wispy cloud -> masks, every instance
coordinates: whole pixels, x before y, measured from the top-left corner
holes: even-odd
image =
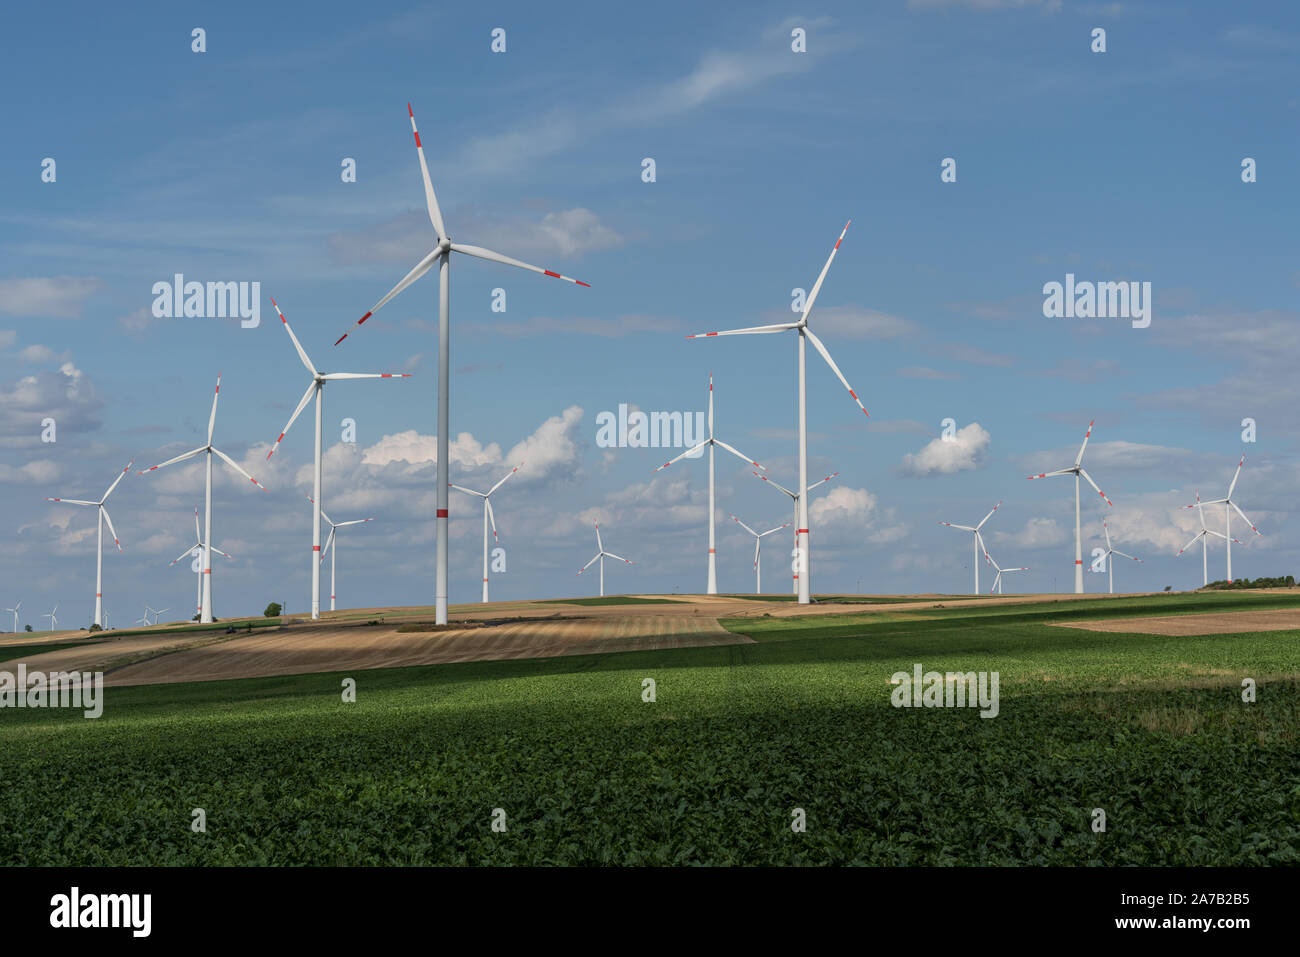
[[[57,276],[46,278],[24,278],[0,280],[0,312],[11,315],[53,318],[80,318],[86,301],[103,288],[102,280],[93,277]]]

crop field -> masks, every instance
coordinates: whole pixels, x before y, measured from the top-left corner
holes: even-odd
[[[1182,636],[1063,627],[1061,622],[1300,608],[1300,595],[1222,593],[996,602],[787,617],[756,613],[720,620],[724,628],[753,641],[722,645],[107,688],[102,718],[55,710],[0,710],[0,861],[10,864],[261,864],[1210,865],[1300,864],[1300,616],[1297,629]],[[891,676],[920,664],[926,671],[999,672],[1000,702],[996,717],[982,718],[977,709],[891,707]],[[206,833],[190,829],[196,808],[206,813]],[[1242,701],[1246,678],[1257,682],[1257,701]],[[345,679],[356,681],[356,702],[343,701]],[[807,817],[805,832],[790,827],[797,808]],[[644,679],[654,679],[655,701],[643,701]],[[1091,827],[1098,807],[1106,812],[1106,831]],[[496,808],[504,815],[505,831],[491,828]]]

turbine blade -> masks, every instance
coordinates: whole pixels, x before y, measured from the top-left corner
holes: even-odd
[[[123,551],[118,538],[107,509],[100,505],[100,508],[104,516],[107,525],[110,532],[113,536],[114,543],[118,549],[120,553]]]
[[[412,377],[412,374],[383,373],[362,374],[352,373],[333,373],[320,377],[326,381],[341,380],[379,378],[389,378]]]
[[[100,503],[81,500],[74,500],[58,498],[48,498],[44,499],[51,502],[92,506],[98,506]]]
[[[1077,457],[1076,458],[1075,466],[1078,467],[1080,464],[1090,437],[1095,422],[1094,418],[1090,423],[1086,432],[1084,439]]]
[[[688,339],[733,335],[754,334],[770,334],[798,328],[797,322],[775,324],[722,331],[710,332],[702,334],[686,335]]]
[[[598,522],[594,522],[596,536],[598,544],[598,550],[603,552],[603,546],[600,535]]]
[[[503,485],[525,464],[521,462],[519,466],[514,467],[507,475],[500,480],[491,488],[487,494],[489,496],[499,489]]]
[[[1185,545],[1179,550],[1177,554],[1180,555],[1193,545],[1207,533],[1207,530],[1203,530],[1199,532]]]
[[[733,514],[732,513],[731,518],[752,535],[759,535],[755,531]]]
[[[1231,482],[1227,493],[1226,498],[1230,498],[1234,490],[1244,463],[1244,455],[1242,455],[1233,478]]]
[[[323,564],[326,556],[335,539],[336,528],[332,526],[325,546],[321,552],[321,556],[318,564]]]
[[[869,415],[858,396],[831,357],[829,353],[821,341],[811,330],[805,328],[801,331],[811,342],[827,363],[865,415]]]
[[[147,472],[159,469],[179,462],[195,456],[208,450],[206,447],[201,447],[173,458],[138,473],[143,475]]]
[[[441,213],[432,184],[421,142],[410,104],[408,102],[408,111],[415,140],[426,196],[426,201],[429,217],[440,241],[446,240],[446,232]]]
[[[602,553],[599,553],[588,562],[583,568],[579,570],[577,574],[580,575],[586,570],[600,558]]]
[[[266,491],[268,490],[259,482],[245,471],[231,458],[227,454],[213,447],[212,451],[225,461],[231,467],[245,477],[256,486]]]
[[[953,527],[962,530],[975,532],[978,530],[974,527],[944,522],[939,523],[944,526]]]
[[[548,276],[561,279],[582,286],[590,288],[590,284],[556,272],[511,258],[482,247],[452,243],[451,250],[486,260],[514,266]]]
[[[613,553],[606,552],[605,555],[612,558],[622,561],[628,564],[634,564],[631,560],[626,559],[616,555]]]
[[[286,318],[272,297],[270,300],[281,320],[303,364],[314,378],[318,373],[293,331]]]
[[[808,486],[809,490],[827,482],[836,477],[840,474],[838,471]]]
[[[196,505],[194,510],[196,537],[196,542],[202,544],[202,535],[200,530],[199,517],[199,511]]]
[[[213,546],[210,550],[229,559],[232,559],[232,556],[225,552]]]
[[[667,462],[663,465],[658,467],[652,471],[657,472],[663,470],[680,460],[705,447],[709,444],[709,440],[706,440],[685,451]]]
[[[499,537],[495,523],[494,514],[490,501],[490,499],[485,497],[485,507],[494,539],[494,540],[499,541]]]
[[[1062,469],[1029,476],[1027,478],[1031,480],[1046,477],[1050,477],[1067,474],[1073,474],[1073,469]]]
[[[765,467],[753,460],[725,442],[714,439],[715,444],[728,451],[748,464],[767,471]]]
[[[1097,492],[1102,499],[1106,502],[1108,506],[1113,506],[1113,504],[1105,495],[1091,478],[1089,474],[1080,467],[1079,473]]]
[[[976,527],[977,530],[991,518],[994,513],[999,509],[1002,502],[1000,501],[993,508]]]
[[[790,526],[792,523],[788,522],[774,528],[761,533],[759,537],[765,536],[781,530]]]
[[[188,556],[192,556],[197,546],[190,546],[175,559],[169,563],[169,567],[173,566]]]
[[[313,380],[308,386],[296,408],[266,457],[268,461],[276,451],[294,422],[301,413],[311,401],[317,388],[317,383]]]
[[[1113,554],[1116,554],[1130,559],[1138,562],[1142,562],[1142,560],[1133,556],[1118,550],[1113,550]]]
[[[211,445],[215,423],[215,419],[220,388],[221,374],[219,373],[217,379],[216,387],[214,391],[214,398],[210,415],[210,419],[208,427],[207,440],[208,445]]]
[[[427,272],[440,254],[439,248],[435,248],[423,259],[370,310],[364,315],[346,332],[335,341],[335,346],[342,342],[356,328],[364,324],[372,315]]]
[[[130,470],[134,462],[133,458],[124,469],[118,475],[101,498],[101,504],[107,500],[107,499]]]
[[[486,493],[476,491],[453,483],[449,483],[449,487],[466,493],[481,497],[486,497]]]
[[[1262,536],[1262,534],[1254,524],[1239,507],[1235,502],[1230,502],[1231,506],[1247,523],[1256,534]]]
[[[851,222],[851,219],[844,227],[831,252],[809,295],[799,321],[800,325],[806,325],[807,318],[811,311],[826,276]]]
[[[779,484],[768,476],[762,475],[754,471],[755,476],[772,485],[789,496],[793,499],[797,499],[797,495]]]

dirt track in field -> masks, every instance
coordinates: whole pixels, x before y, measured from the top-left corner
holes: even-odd
[[[1287,630],[1300,630],[1300,609],[1283,608],[1219,613],[1112,619],[1097,621],[1059,622],[1057,626],[1104,632],[1135,633],[1174,636],[1193,636]]]
[[[372,626],[346,627],[305,625],[268,633],[245,636],[131,665],[105,675],[106,686],[211,680],[487,660],[533,658],[713,645],[752,643],[750,639],[730,633],[710,617],[659,616],[611,617],[519,622],[434,632],[399,632],[394,627]]]

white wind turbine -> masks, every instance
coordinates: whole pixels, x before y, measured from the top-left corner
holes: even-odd
[[[199,525],[198,508],[194,510],[196,544],[191,546],[169,563],[169,567],[176,564],[186,557],[194,557],[196,560],[194,564],[196,573],[196,613],[201,615],[202,609],[202,587],[203,577],[202,570],[203,540]],[[212,551],[227,558],[232,559],[231,555],[213,546]]]
[[[1232,499],[1232,495],[1244,464],[1244,454],[1240,460],[1225,497],[1222,499],[1199,503],[1203,505],[1211,505],[1222,504],[1225,508],[1225,532],[1223,536],[1226,541],[1226,562],[1227,580],[1230,585],[1233,581],[1231,559],[1231,545],[1235,540],[1239,545],[1241,542],[1231,537],[1231,513],[1234,509],[1257,535],[1263,536],[1261,532]],[[1194,506],[1184,506],[1189,508]]]
[[[324,562],[326,552],[330,554],[331,564],[330,611],[335,611],[335,585],[336,559],[338,547],[336,540],[336,532],[338,528],[365,523],[376,520],[372,517],[358,520],[352,520],[336,523],[329,519],[328,515],[321,511],[321,516],[330,527],[330,532],[324,549],[321,554],[320,563]]]
[[[312,589],[312,619],[320,619],[320,567],[323,554],[321,547],[322,450],[323,390],[327,381],[353,379],[410,377],[410,374],[384,373],[380,374],[338,373],[323,374],[317,371],[273,298],[271,301],[302,362],[312,379],[296,408],[268,454],[267,460],[273,455],[296,419],[311,400],[315,398],[314,469],[314,486],[312,498],[314,504],[311,571]]]
[[[1199,489],[1196,493],[1196,502],[1192,505],[1183,507],[1190,508],[1196,508],[1201,529],[1176,555],[1180,556],[1198,540],[1201,540],[1203,556],[1203,587],[1208,585],[1208,550],[1207,546],[1208,536],[1212,535],[1221,538],[1226,538],[1224,534],[1216,531],[1210,530],[1205,523],[1203,510],[1199,495]],[[1234,539],[1231,541],[1241,544],[1239,540]]]
[[[1109,534],[1108,527],[1108,522],[1104,518],[1103,527],[1107,547],[1106,551],[1107,565],[1109,580],[1108,594],[1113,594],[1113,562],[1111,556],[1115,554],[1128,558],[1137,562],[1142,563],[1143,560],[1113,548]]]
[[[753,474],[785,494],[792,499],[794,511],[794,524],[799,522],[799,503],[801,498],[800,494],[786,489],[770,477],[754,472]],[[837,477],[841,473],[837,471],[806,487],[808,491]],[[799,591],[799,580],[800,576],[796,566],[792,578],[792,593],[797,595]],[[795,538],[795,551],[791,554],[797,554],[798,542],[798,534]]]
[[[990,595],[996,590],[997,594],[1002,595],[1002,584],[1001,580],[1003,574],[1023,570],[1029,570],[1029,566],[1021,567],[1002,568],[991,557],[986,547],[983,549],[985,559],[997,572],[994,582],[990,589]],[[982,538],[979,538],[980,543],[982,544]]]
[[[57,602],[50,613],[43,614],[39,617],[45,617],[50,619],[50,631],[53,631],[55,626],[57,625],[57,619],[56,614],[58,606]]]
[[[218,456],[228,465],[255,485],[265,491],[265,487],[241,468],[232,458],[212,445],[212,439],[220,387],[221,376],[219,372],[217,380],[207,433],[207,442],[204,446],[175,457],[141,472],[143,474],[183,461],[201,454],[205,455],[205,520],[203,538],[203,585],[200,615],[201,623],[213,622],[211,589],[212,485],[212,455]]]
[[[137,619],[132,623],[147,626],[150,624],[148,616],[149,612],[148,606],[145,606],[145,614],[139,619]]]
[[[171,610],[168,608],[157,610],[153,610],[154,618],[153,624],[155,625],[159,624],[161,614]]]
[[[449,274],[450,254],[454,252],[524,269],[584,286],[589,284],[550,270],[531,265],[478,246],[453,243],[449,238],[432,185],[412,109],[407,103],[423,180],[428,213],[439,242],[413,269],[355,324],[354,328],[364,324],[372,315],[437,264],[439,268],[439,307],[437,464],[435,624],[447,624],[448,562],[449,422],[450,349],[449,332]],[[351,329],[336,341],[336,346],[351,333]]]
[[[755,538],[754,566],[756,574],[755,594],[761,594],[761,539],[767,535],[772,534],[785,528],[790,527],[791,523],[786,523],[761,533],[757,532],[732,514],[731,518]]]
[[[978,563],[980,552],[984,551],[987,558],[987,552],[983,545],[979,530],[1000,507],[1003,502],[999,502],[994,507],[976,526],[968,526],[945,522],[939,524],[973,533],[974,557],[973,563],[974,573],[974,593],[979,595],[979,567]]]
[[[1080,476],[1086,480],[1109,506],[1113,505],[1082,467],[1081,463],[1095,420],[1092,420],[1089,426],[1073,466],[1026,477],[1031,480],[1061,475],[1075,475],[1075,529],[1076,533],[1075,550],[1075,594],[1083,594],[1082,548],[1079,487]]]
[[[12,608],[5,608],[4,611],[13,613],[13,632],[18,634],[18,613],[21,607],[22,602],[21,600]]]
[[[104,525],[106,521],[120,554],[122,549],[104,503],[133,465],[133,459],[117,476],[100,499],[96,502],[46,497],[46,501],[96,507],[98,515],[95,612],[93,623],[103,628],[102,613],[102,566]]]
[[[486,604],[489,600],[489,551],[488,532],[490,523],[492,537],[499,542],[490,497],[526,463],[522,462],[513,469],[486,492],[481,492],[458,485],[453,484],[451,487],[468,494],[479,496],[483,499],[483,554],[482,577],[482,602]]]
[[[600,580],[600,596],[604,598],[604,558],[609,557],[623,562],[630,565],[631,561],[604,550],[599,530],[598,522],[594,522],[598,548],[598,553],[576,574],[580,575],[588,569],[591,565],[599,560]]]
[[[714,447],[719,446],[751,465],[766,471],[766,468],[728,444],[714,437],[713,379],[711,372],[709,376],[708,438],[695,446],[683,452],[655,470],[657,472],[667,468],[681,459],[695,454],[707,446],[708,450],[709,491],[708,496],[709,524],[706,593],[712,595],[717,593],[715,531],[715,472]]]
[[[811,342],[863,412],[867,414],[864,406],[835,363],[821,341],[808,326],[808,318],[827,273],[851,221],[844,228],[805,302],[799,321],[688,336],[687,338],[705,338],[724,335],[769,334],[793,330],[797,331],[797,382],[799,486],[798,515],[796,537],[796,557],[800,570],[798,577],[798,603],[809,604],[809,530],[807,508],[807,412],[805,363],[806,343]]]

